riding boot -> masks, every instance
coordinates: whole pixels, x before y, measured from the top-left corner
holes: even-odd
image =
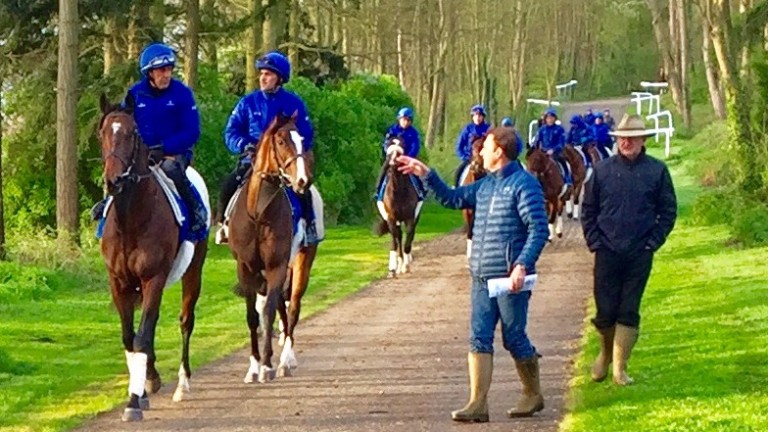
[[[520,360],[515,359],[516,368],[522,384],[522,395],[518,400],[515,407],[507,411],[507,415],[511,418],[528,417],[539,411],[543,410],[544,406],[544,401],[541,393],[539,368],[538,361],[538,355],[534,354],[531,358]]]
[[[470,400],[462,409],[451,412],[452,420],[460,422],[489,422],[487,396],[491,385],[493,366],[493,355],[490,353],[476,353],[470,352],[468,355],[468,364],[470,383]]]
[[[208,216],[204,205],[195,195],[193,191],[191,182],[185,176],[179,181],[174,181],[174,183],[180,196],[187,206],[190,215],[192,219],[190,225],[190,231],[193,233],[199,233],[205,230],[206,226],[206,219]]]
[[[91,208],[90,213],[91,218],[93,221],[97,221],[101,220],[104,216],[104,210],[106,206],[107,198],[99,201]]]
[[[602,329],[597,329],[600,338],[601,350],[593,365],[591,375],[594,382],[602,382],[607,376],[613,356],[613,350],[615,326]]]
[[[217,206],[215,221],[219,226],[215,236],[215,244],[228,244],[228,228],[225,223],[226,215],[225,213],[230,201],[238,189],[250,166],[246,164],[239,164],[234,171],[227,174],[222,181]]]
[[[627,363],[634,345],[637,339],[638,333],[637,328],[617,324],[615,328],[615,332],[613,344],[613,380],[616,385],[624,386],[632,384],[635,381],[626,373]]]
[[[311,191],[307,190],[304,193],[299,195],[302,210],[302,214],[306,222],[305,237],[305,245],[310,245],[319,243],[320,239],[318,237],[314,212],[312,205],[312,200]]]

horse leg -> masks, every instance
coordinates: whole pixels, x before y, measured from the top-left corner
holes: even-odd
[[[190,266],[182,278],[182,308],[179,318],[182,337],[182,356],[181,363],[178,374],[179,381],[173,396],[173,401],[178,402],[184,399],[184,395],[190,393],[190,386],[191,370],[189,362],[189,343],[194,328],[195,318],[195,307],[201,291],[201,280],[203,263],[207,252],[207,242],[201,241],[196,246],[195,254]]]
[[[122,417],[123,421],[141,421],[143,417],[140,401],[145,395],[146,390],[152,390],[155,385],[159,387],[161,378],[154,367],[155,354],[154,347],[154,341],[156,326],[159,315],[162,291],[168,274],[161,274],[142,284],[142,314],[138,331],[133,340],[133,354],[130,360],[130,370],[129,385],[130,399],[128,405],[125,409]],[[148,377],[153,380],[147,384]]]
[[[293,264],[291,297],[288,310],[288,320],[285,333],[286,335],[286,341],[283,347],[278,368],[278,376],[292,376],[292,370],[299,366],[294,352],[295,341],[294,333],[300,317],[301,305],[302,298],[306,291],[312,266],[317,252],[317,244],[302,249],[296,257]]]
[[[474,210],[467,210],[467,234],[466,255],[468,260],[470,259],[473,240],[474,214]]]
[[[398,267],[398,233],[400,228],[392,219],[388,220],[389,229],[392,239],[391,247],[389,255],[388,274],[388,278],[395,278]]]
[[[557,201],[557,220],[556,225],[555,232],[558,238],[562,238],[563,228],[563,210],[566,200],[563,198]]]
[[[572,219],[576,220],[580,219],[580,208],[581,196],[583,189],[584,178],[583,178],[578,181],[574,181],[574,189],[572,195],[574,203],[573,210]]]
[[[265,332],[265,338],[262,350],[258,380],[262,383],[268,382],[274,379],[276,375],[275,369],[272,366],[272,361],[273,349],[272,345],[273,329],[278,303],[283,300],[281,291],[287,274],[287,262],[266,270],[266,278],[267,288],[266,303],[264,312]]]
[[[288,326],[288,320],[287,309],[289,305],[290,293],[290,289],[293,278],[293,272],[292,268],[288,268],[286,279],[282,293],[282,298],[284,301],[278,303],[277,311],[279,316],[278,325],[279,332],[278,345],[280,346],[284,346],[286,338],[286,330]],[[303,249],[300,249],[297,253],[297,257],[301,254]]]
[[[131,289],[126,285],[111,278],[110,282],[113,301],[121,320],[122,341],[125,351],[126,362],[130,375],[133,365],[132,359],[134,355],[133,348],[133,342],[135,337],[134,320],[135,305],[138,300],[139,294],[135,289]],[[145,391],[139,399],[139,409],[144,410],[149,409],[149,400]],[[129,398],[132,395],[129,389]]]
[[[251,351],[249,368],[243,380],[246,383],[253,383],[259,372],[259,366],[261,358],[259,350],[258,337],[260,322],[260,311],[257,305],[257,293],[263,282],[260,272],[252,273],[247,265],[242,262],[238,262],[238,278],[241,290],[245,300],[246,312],[246,319],[249,331],[251,346]]]
[[[554,224],[557,213],[557,203],[560,198],[555,198],[555,200],[547,200],[548,223],[549,233],[548,241],[551,242],[554,236]]]
[[[396,248],[397,256],[397,274],[401,274],[405,273],[404,264],[405,266],[405,258],[403,248],[403,221],[401,224],[397,226],[396,238],[397,242],[397,250]]]
[[[405,222],[406,230],[406,235],[405,242],[403,247],[404,257],[403,269],[403,273],[407,273],[409,271],[409,267],[413,260],[412,253],[412,244],[414,239],[416,226],[416,219],[412,219]]]

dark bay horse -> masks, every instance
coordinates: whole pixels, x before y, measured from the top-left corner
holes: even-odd
[[[562,214],[565,203],[570,198],[571,188],[567,187],[555,161],[544,152],[538,148],[529,148],[526,154],[526,163],[528,171],[536,177],[542,185],[546,202],[550,235],[550,242],[555,234],[559,237],[562,237],[562,227],[563,225]]]
[[[587,179],[587,171],[586,164],[581,152],[572,145],[567,143],[564,150],[564,155],[570,166],[573,180],[573,187],[570,195],[570,199],[566,202],[566,213],[569,218],[580,219],[580,204],[582,196],[583,186]]]
[[[388,277],[392,278],[399,274],[407,273],[413,260],[411,252],[420,210],[423,202],[419,200],[418,193],[409,176],[398,171],[397,157],[404,154],[401,137],[394,136],[387,140],[385,165],[387,166],[385,177],[386,184],[382,201],[377,202],[382,219],[379,225],[378,234],[382,235],[388,232],[392,235],[392,241],[389,258]],[[403,225],[405,229],[405,242],[403,242]]]
[[[471,160],[468,166],[467,174],[460,181],[460,186],[468,185],[481,179],[487,174],[483,164],[483,160],[480,153],[486,136],[476,136],[472,141],[471,147],[472,151],[472,155]],[[463,209],[462,213],[465,223],[464,227],[466,234],[467,242],[466,257],[470,258],[472,244],[474,220],[474,209]]]
[[[308,188],[311,182],[311,153],[302,153],[302,139],[295,126],[295,118],[278,115],[261,137],[256,155],[252,159],[252,173],[236,199],[229,221],[229,246],[236,261],[238,278],[237,293],[245,298],[247,323],[250,331],[251,347],[250,365],[244,381],[251,384],[255,378],[262,383],[270,381],[277,375],[289,376],[297,365],[293,348],[295,327],[298,323],[302,298],[307,286],[310,272],[317,250],[317,245],[301,246],[293,232],[291,205],[284,189],[291,186],[297,193],[312,192]],[[272,367],[273,343],[272,338],[276,312],[279,312],[285,329],[285,343],[277,371]],[[261,321],[264,326],[263,350],[259,351],[258,330]],[[257,294],[266,297],[263,307],[257,307]],[[290,300],[288,311],[285,303]],[[291,263],[292,252],[296,253]],[[260,313],[264,315],[260,321]]]
[[[101,251],[106,263],[114,305],[119,313],[122,327],[122,338],[129,370],[129,402],[123,413],[123,421],[143,420],[142,409],[149,409],[148,393],[158,392],[162,382],[155,366],[154,338],[163,291],[169,280],[177,253],[182,245],[172,209],[148,165],[148,149],[140,140],[133,116],[134,101],[129,93],[124,108],[109,103],[104,95],[101,96],[101,118],[98,131],[104,164],[104,178],[108,193],[114,198],[107,212],[101,246]],[[195,321],[194,309],[200,293],[202,268],[207,252],[207,242],[203,240],[195,243],[192,259],[182,277],[182,308],[179,316],[182,336],[182,355],[178,386],[173,397],[174,401],[180,401],[189,390],[189,344]],[[134,329],[134,312],[138,304],[142,310],[138,333]],[[208,191],[200,191],[206,201]]]

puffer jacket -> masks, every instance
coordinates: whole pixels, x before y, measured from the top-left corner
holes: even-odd
[[[470,271],[474,277],[494,278],[508,276],[515,265],[520,264],[525,266],[527,274],[535,273],[535,265],[547,241],[549,233],[544,197],[541,185],[535,178],[524,170],[518,161],[513,161],[501,169],[488,175],[475,183],[453,189],[446,185],[433,169],[426,177],[426,181],[442,205],[449,208],[475,208],[475,216],[470,264]]]

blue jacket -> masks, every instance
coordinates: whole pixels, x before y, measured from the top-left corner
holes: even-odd
[[[592,131],[595,137],[595,140],[598,146],[609,148],[613,147],[613,141],[609,133],[611,131],[609,126],[604,123],[596,124],[592,127]]]
[[[501,169],[486,176],[474,183],[453,189],[444,183],[433,169],[425,179],[442,205],[449,208],[474,208],[475,212],[470,267],[473,276],[490,278],[508,276],[515,265],[523,264],[528,274],[535,273],[535,265],[548,239],[549,233],[545,202],[542,187],[535,177],[525,171],[518,161],[512,161]]]
[[[550,126],[546,125],[542,126],[537,132],[534,142],[534,147],[540,147],[543,151],[554,150],[555,155],[556,154],[560,153],[563,149],[565,145],[565,131],[560,125],[554,124]]]
[[[475,125],[473,122],[469,122],[462,130],[456,142],[456,155],[463,161],[469,161],[472,156],[472,147],[471,149],[472,141],[474,136],[482,136],[486,134],[490,128],[490,124],[484,122],[479,125]]]
[[[387,137],[394,136],[398,136],[402,138],[404,150],[406,155],[411,157],[416,158],[420,150],[420,136],[418,131],[413,126],[409,126],[407,129],[403,129],[397,122],[389,128],[382,146],[382,151],[386,153],[386,145]]]
[[[303,138],[303,148],[306,153],[312,149],[314,130],[309,118],[305,104],[299,96],[280,87],[275,93],[267,93],[257,90],[243,97],[235,107],[231,114],[224,132],[225,143],[230,151],[235,154],[241,154],[247,144],[257,145],[263,132],[267,129],[279,112],[288,117],[297,114],[296,123],[297,130]]]
[[[568,133],[567,142],[579,146],[595,141],[592,131],[592,128],[588,127],[580,116],[576,115],[570,120],[571,127]]]
[[[130,88],[128,92],[135,99],[134,116],[142,141],[149,147],[161,145],[166,155],[185,155],[191,162],[193,155],[192,151],[199,138],[201,133],[199,112],[191,90],[184,83],[172,78],[168,88],[164,90],[158,90],[150,86],[148,79],[143,79]]]

